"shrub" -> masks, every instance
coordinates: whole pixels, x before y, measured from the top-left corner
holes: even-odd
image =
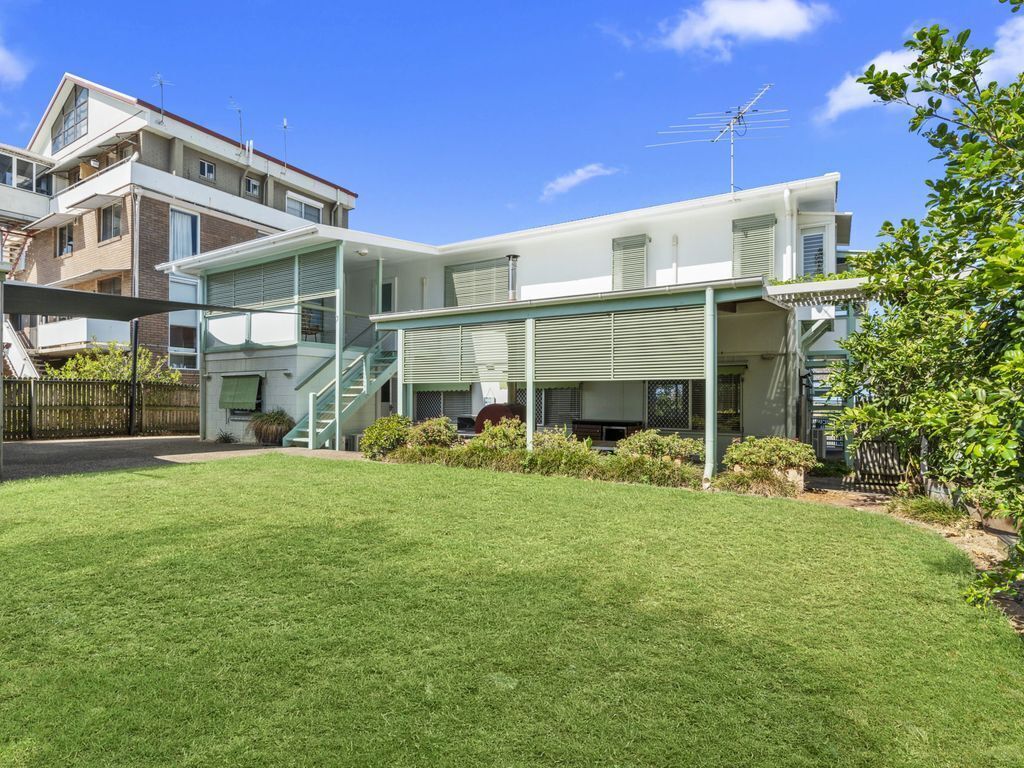
[[[923,522],[951,526],[963,521],[967,518],[967,513],[944,501],[924,496],[896,497],[887,504],[888,510],[895,514]]]
[[[238,442],[237,438],[233,433],[226,429],[219,429],[215,442],[223,444],[233,444]]]
[[[626,454],[614,454],[605,458],[600,465],[599,478],[617,482],[636,483],[668,487],[700,489],[702,482],[702,473],[699,467],[685,463],[677,463],[671,460]]]
[[[852,470],[843,460],[826,460],[818,463],[815,467],[810,470],[811,475],[817,477],[845,477],[851,474]]]
[[[441,455],[442,463],[447,466],[470,468],[490,469],[496,471],[520,473],[526,471],[526,464],[528,453],[525,448],[518,448],[506,449],[490,447],[475,439],[470,441],[465,445],[449,449]]]
[[[485,421],[483,429],[480,434],[470,440],[469,445],[479,448],[484,448],[496,450],[526,449],[526,425],[517,418],[503,418],[497,425],[489,421]]]
[[[284,409],[279,408],[266,412],[253,414],[248,425],[258,442],[264,445],[280,445],[284,436],[295,426],[295,421]]]
[[[382,417],[366,428],[360,442],[360,447],[364,455],[371,459],[379,460],[406,444],[411,430],[411,422],[407,417],[396,414]]]
[[[525,467],[528,472],[546,475],[562,475],[587,478],[597,476],[600,456],[592,450],[590,441],[581,441],[567,431],[550,431],[535,433],[533,451],[527,455]]]
[[[746,471],[758,468],[780,471],[793,470],[809,470],[815,467],[818,463],[812,447],[793,439],[774,437],[756,438],[751,436],[741,441],[737,440],[728,446],[724,458],[724,465],[730,469],[737,466]]]
[[[728,471],[720,473],[714,478],[713,485],[715,490],[768,497],[796,497],[798,489],[796,485],[779,474],[777,470],[761,467],[754,467],[740,472]]]
[[[458,434],[456,425],[446,417],[437,417],[420,422],[410,429],[408,437],[408,445],[418,447],[436,446],[441,447],[451,447],[458,441]]]
[[[389,462],[405,464],[445,464],[444,458],[449,449],[438,446],[422,446],[404,445],[390,452],[386,457]]]
[[[669,458],[675,460],[696,464],[702,464],[704,460],[704,441],[694,438],[685,438],[675,434],[662,434],[653,428],[636,432],[616,444],[616,453],[632,456],[644,456],[657,459]]]

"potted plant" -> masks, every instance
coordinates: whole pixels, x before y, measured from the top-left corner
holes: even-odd
[[[259,443],[265,445],[281,445],[283,437],[295,426],[295,420],[280,407],[268,412],[254,414],[251,418],[249,426],[254,436]]]

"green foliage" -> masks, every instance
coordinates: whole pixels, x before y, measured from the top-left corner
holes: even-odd
[[[48,364],[45,367],[44,377],[67,380],[129,381],[131,377],[132,356],[130,351],[123,350],[118,344],[112,342],[103,347],[97,347],[74,355],[58,368]],[[181,372],[168,366],[168,358],[158,358],[146,346],[138,349],[137,378],[141,382],[178,384],[181,380]]]
[[[253,414],[249,421],[249,426],[258,442],[265,444],[280,445],[283,437],[295,426],[295,421],[284,409],[278,408],[271,411]]]
[[[713,487],[717,490],[749,495],[768,497],[795,497],[798,491],[796,485],[772,469],[764,467],[754,467],[741,472],[731,471],[722,472],[714,478]]]
[[[739,467],[746,471],[761,469],[780,471],[793,470],[809,470],[815,467],[818,463],[812,447],[793,439],[774,437],[758,438],[751,436],[744,440],[732,442],[726,450],[723,463],[728,468]]]
[[[975,580],[965,589],[964,596],[970,604],[978,606],[989,605],[994,597],[1003,596],[1024,602],[1024,540],[1019,539],[1012,548],[1007,559],[996,568],[979,573]]]
[[[851,474],[852,470],[843,460],[827,460],[819,461],[810,471],[810,475],[817,477],[845,477]]]
[[[925,496],[898,496],[890,501],[887,506],[888,510],[893,513],[901,516],[928,523],[951,526],[967,520],[967,513],[944,501]]]
[[[662,434],[653,428],[636,432],[616,444],[616,453],[631,456],[642,456],[659,459],[668,458],[701,465],[704,460],[704,445],[702,440],[691,438],[685,438],[675,434]]]
[[[771,279],[770,285],[784,285],[841,280],[864,276],[862,271],[855,268],[851,268],[839,273],[813,273],[800,275],[787,279]]]
[[[544,431],[535,433],[533,451],[528,454],[526,460],[526,471],[533,473],[547,475],[558,475],[587,478],[595,477],[598,473],[601,458],[598,453],[592,450],[590,440],[581,441],[567,431]]]
[[[494,424],[488,420],[480,433],[468,442],[475,448],[484,448],[496,450],[513,450],[526,448],[526,428],[524,423],[517,418],[502,418],[498,424]]]
[[[411,428],[408,437],[408,445],[416,447],[436,446],[441,447],[450,447],[458,441],[458,434],[456,425],[449,419],[443,416],[420,422]]]
[[[969,31],[953,35],[937,25],[917,31],[905,46],[917,57],[903,72],[869,70],[860,79],[881,102],[903,105],[911,111],[910,129],[925,138],[944,167],[944,177],[930,181],[925,218],[883,224],[884,243],[874,251],[856,258],[856,266],[868,275],[870,296],[882,306],[883,313],[865,319],[862,328],[843,343],[851,358],[832,377],[833,395],[858,402],[843,414],[838,425],[855,440],[884,439],[897,443],[906,459],[908,476],[920,472],[960,492],[985,488],[997,512],[1024,521],[1024,485],[1021,468],[1021,437],[1024,426],[1024,234],[1020,191],[1024,173],[1024,76],[1002,85],[984,80],[983,72],[992,50],[970,46]],[[1015,12],[1022,4],[1015,1],[1008,4]]]
[[[411,420],[404,416],[395,414],[380,418],[365,429],[360,442],[360,448],[364,455],[373,460],[380,460],[397,449],[405,445],[408,441],[411,429]]]
[[[616,453],[602,458],[598,476],[602,479],[618,482],[643,484],[667,487],[687,488],[697,490],[702,486],[702,469],[694,465],[670,459],[660,459],[647,456]]]
[[[237,438],[233,433],[226,429],[220,429],[215,439],[215,443],[226,444],[233,444],[238,442]]]

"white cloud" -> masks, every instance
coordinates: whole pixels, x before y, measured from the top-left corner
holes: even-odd
[[[602,163],[591,163],[559,177],[547,183],[544,188],[541,197],[541,201],[548,201],[557,196],[565,193],[591,179],[603,176],[609,176],[619,173],[620,169],[606,166]]]
[[[7,86],[15,86],[20,84],[25,78],[28,72],[28,64],[15,54],[0,41],[0,85]]]
[[[678,19],[661,22],[659,35],[653,42],[657,45],[682,53],[691,50],[703,51],[724,60],[731,58],[732,48],[738,43],[761,40],[793,40],[815,29],[832,15],[831,8],[825,3],[802,0],[702,0],[699,6],[687,9]]]
[[[825,105],[819,110],[818,121],[829,122],[848,112],[877,104],[865,85],[857,83],[857,78],[870,65],[890,71],[904,70],[917,57],[914,52],[907,50],[882,52],[856,72],[847,74],[842,81],[828,92]],[[1024,69],[1024,16],[1012,19],[998,28],[992,56],[986,64],[983,72],[986,82],[994,80],[1004,82],[1016,78]]]
[[[909,65],[917,57],[914,52],[906,50],[884,51],[854,73],[847,74],[842,81],[828,92],[825,105],[819,111],[818,120],[822,122],[830,122],[847,112],[869,106],[877,102],[870,93],[866,85],[857,82],[857,77],[871,65],[880,70],[899,71]]]
[[[1014,79],[1024,70],[1024,17],[1016,17],[999,27],[992,57],[987,62],[984,71],[985,79],[1005,82]]]

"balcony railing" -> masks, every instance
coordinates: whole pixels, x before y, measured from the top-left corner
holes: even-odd
[[[130,327],[129,322],[86,318],[72,318],[63,320],[41,324],[30,330],[29,335],[34,347],[41,352],[80,348],[92,345],[114,343],[128,345],[130,341]]]

